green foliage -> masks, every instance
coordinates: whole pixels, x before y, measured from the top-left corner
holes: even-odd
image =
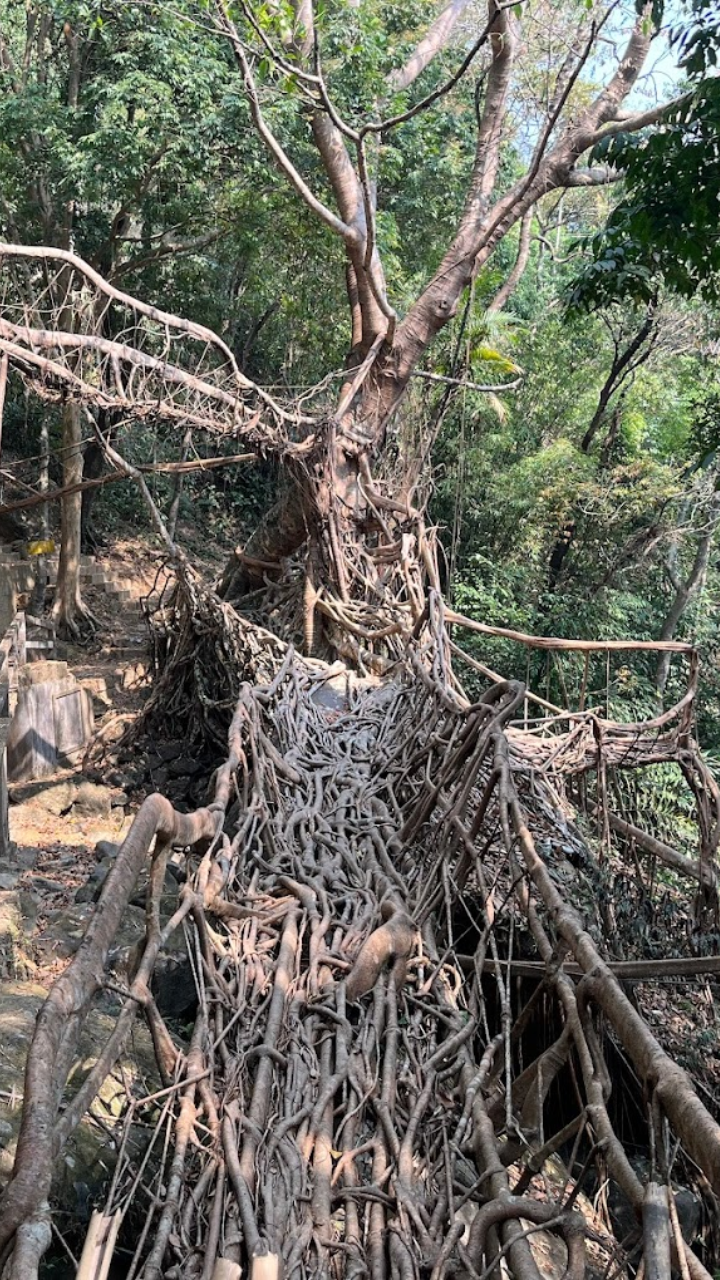
[[[26,239],[69,242],[106,272],[130,257],[146,258],[170,229],[183,234],[214,225],[219,213],[215,201],[224,158],[231,140],[223,98],[228,68],[223,48],[202,39],[194,22],[180,20],[164,6],[92,5],[70,1],[40,7],[40,19],[47,18],[47,39],[25,46],[25,7],[14,0],[1,0],[0,25],[11,32],[18,65],[27,64],[21,75],[14,64],[0,73],[0,189],[9,196],[0,220],[22,227]]]
[[[654,298],[661,283],[685,298],[698,294],[717,302],[720,286],[720,241],[717,230],[720,195],[720,79],[714,74],[720,51],[720,21],[715,0],[687,0],[671,32],[673,46],[688,77],[687,92],[663,116],[659,127],[641,134],[609,132],[593,149],[589,162],[608,166],[623,173],[623,195],[606,222],[587,242],[589,260],[582,266],[568,297],[573,309],[599,307],[621,297],[646,302]],[[656,0],[656,8],[662,13],[662,0]]]
[[[701,291],[708,299],[717,299],[720,286],[720,243],[717,232],[720,193],[720,79],[713,77],[704,80],[687,100],[666,115],[663,129],[645,136],[621,133],[603,140],[594,149],[590,161],[624,171],[624,197],[589,243],[590,258],[569,296],[572,307],[605,305],[618,298],[630,298],[637,302],[648,302],[656,296],[660,282],[687,298]]]

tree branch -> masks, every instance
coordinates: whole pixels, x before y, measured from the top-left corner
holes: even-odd
[[[622,113],[619,118],[612,119],[596,132],[589,142],[588,146],[596,145],[602,139],[624,133],[632,133],[640,131],[662,121],[667,113],[689,102],[692,98],[692,93],[686,93],[663,104],[639,113]]]
[[[650,355],[651,346],[642,353],[646,342],[652,338],[657,319],[655,303],[648,307],[644,321],[623,351],[616,347],[616,354],[600,394],[596,410],[580,444],[581,451],[587,454],[594,438],[604,418],[610,401],[621,387],[628,376],[637,365],[639,357],[643,354],[645,359]]]
[[[403,67],[392,72],[389,77],[390,88],[394,91],[406,90],[430,64],[439,52],[446,47],[451,34],[459,19],[468,7],[470,0],[451,0],[430,26],[427,32]]]
[[[494,190],[499,143],[506,112],[512,59],[512,31],[505,39],[496,11],[493,18],[493,54],[473,176],[455,239],[435,274],[400,326],[399,381],[402,388],[426,346],[456,311],[459,298],[475,274],[489,258],[502,236],[548,191],[570,185],[576,162],[592,143],[602,126],[612,121],[640,73],[651,39],[644,14],[638,17],[628,39],[625,54],[607,86],[550,149],[549,142],[583,66],[587,63],[598,34],[609,15],[610,9],[591,30],[590,37],[555,101],[542,130],[528,171],[511,190],[488,208]]]
[[[334,213],[316,197],[293,164],[265,121],[260,105],[257,89],[246,53],[236,27],[228,15],[224,0],[215,0],[222,30],[229,40],[241,72],[252,119],[258,134],[280,169],[309,208],[337,235],[350,245],[357,242],[357,232]]]
[[[487,42],[497,15],[508,5],[493,4],[491,18],[454,73],[442,84],[413,106],[402,112],[379,122],[368,122],[360,128],[360,134],[375,133],[385,133],[418,115],[452,90],[460,82],[479,52]]]
[[[284,424],[313,426],[314,420],[283,408],[264,390],[241,373],[231,349],[214,331],[149,305],[117,289],[73,253],[51,248],[0,243],[3,291],[0,301],[0,347],[40,392],[55,398],[69,394],[76,400],[191,424],[214,433],[243,435],[259,448],[281,453],[303,451],[311,444],[308,436],[300,445],[291,442]],[[111,302],[126,310],[122,332],[127,341],[112,341],[94,331]],[[35,262],[46,269],[47,280],[40,312],[26,298],[24,275]],[[265,425],[248,402],[249,392],[269,411]],[[90,332],[74,329],[78,305],[82,310],[85,329],[90,316]],[[154,353],[148,352],[146,318],[153,321]],[[175,363],[168,362],[171,349]]]
[[[76,493],[96,489],[115,482],[132,478],[126,471],[115,470],[98,477],[81,481],[73,485],[59,486],[52,490],[39,493],[32,492],[30,496],[10,503],[0,505],[0,515],[33,508],[40,505],[57,501]],[[177,462],[140,464],[136,470],[145,474],[162,474],[181,475],[212,470],[227,466],[257,461],[257,453],[242,453],[233,455]],[[9,479],[15,483],[15,478],[10,474]],[[7,479],[8,473],[3,473]]]
[[[108,279],[112,280],[135,271],[140,270],[169,256],[197,252],[215,243],[222,235],[221,228],[210,232],[187,239],[175,241],[171,240],[164,241],[155,251],[129,259],[121,263],[108,273]]]
[[[514,292],[526,269],[530,254],[533,213],[532,207],[524,215],[522,220],[516,260],[506,280],[486,308],[486,313],[494,313],[502,310]]]

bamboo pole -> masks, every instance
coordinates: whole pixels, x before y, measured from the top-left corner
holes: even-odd
[[[76,1280],[106,1280],[112,1260],[115,1244],[122,1218],[121,1211],[117,1211],[110,1217],[96,1210],[92,1214],[79,1263]]]

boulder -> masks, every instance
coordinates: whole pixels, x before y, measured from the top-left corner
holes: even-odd
[[[82,781],[76,790],[73,807],[74,813],[85,817],[98,817],[107,818],[110,814],[112,802],[111,791],[103,785],[87,781]]]
[[[23,935],[23,921],[19,895],[12,891],[0,891],[0,977],[16,977],[20,959],[19,942]],[[2,1044],[2,1036],[0,1032],[0,1044]]]
[[[33,890],[55,895],[65,893],[67,887],[64,881],[43,875],[33,873],[31,881]]]
[[[136,1021],[130,1039],[115,1071],[102,1085],[95,1106],[103,1120],[102,1126],[87,1118],[80,1124],[56,1162],[51,1196],[54,1203],[81,1220],[87,1218],[94,1205],[101,1204],[113,1171],[122,1128],[119,1118],[125,1109],[126,1085],[140,1098],[160,1087],[150,1036],[144,1024]],[[34,1030],[37,1014],[47,994],[45,989],[31,982],[0,982],[0,1042],[4,1048],[0,1060],[0,1189],[7,1183],[12,1169],[20,1124],[25,1062]],[[88,1014],[80,1039],[76,1062],[65,1092],[70,1099],[95,1062],[115,1024],[117,1013],[97,1007]],[[130,1136],[131,1145],[139,1154],[147,1138],[138,1128]]]
[[[41,958],[46,961],[58,958],[67,959],[75,953],[83,938],[93,910],[92,901],[73,904],[65,909],[50,913],[43,929],[36,935],[35,946]],[[112,955],[116,955],[135,946],[145,933],[144,911],[129,906],[124,913],[116,938]]]
[[[158,1008],[164,1019],[185,1019],[197,1009],[197,991],[192,967],[187,952],[184,930],[180,927],[172,933],[156,962],[151,982],[151,989]],[[126,915],[132,912],[138,923],[135,941],[129,945],[126,941],[114,948],[110,955],[110,964],[125,982],[129,982],[134,974],[141,957],[145,933],[145,921],[144,908],[136,905],[128,908]],[[164,896],[161,908],[161,916],[167,920],[177,904],[177,883],[175,883],[171,902]],[[166,874],[166,887],[169,878]]]
[[[51,784],[43,792],[39,802],[46,811],[55,816],[60,816],[71,809],[76,795],[76,787],[74,783],[67,781]]]
[[[202,764],[196,760],[186,756],[181,756],[169,762],[168,771],[170,776],[179,778],[184,777],[192,777],[202,769]]]
[[[17,867],[21,872],[34,869],[41,851],[38,847],[28,846],[16,846],[12,858],[12,865]],[[3,869],[10,869],[5,865],[3,859]]]
[[[112,865],[111,860],[105,860],[96,865],[85,883],[75,892],[74,901],[78,903],[96,902],[100,895],[103,885]]]
[[[95,853],[98,860],[102,862],[107,859],[113,859],[116,857],[120,847],[117,843],[105,840],[99,840],[95,846]]]
[[[178,930],[171,938],[168,946],[158,959],[152,979],[151,988],[158,1008],[163,1017],[173,1019],[186,1019],[197,1009],[198,996],[192,967],[189,960],[182,931]]]

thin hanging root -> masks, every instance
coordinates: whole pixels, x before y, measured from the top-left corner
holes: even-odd
[[[0,1201],[0,1240],[12,1280],[35,1280],[44,1247],[52,1165],[121,1052],[135,1011],[144,1010],[168,1085],[147,1099],[129,1097],[128,1127],[147,1109],[157,1139],[139,1169],[124,1143],[112,1192],[126,1215],[138,1200],[146,1216],[137,1254],[139,1280],[230,1280],[315,1274],[346,1280],[483,1275],[502,1261],[515,1280],[539,1280],[538,1242],[556,1235],[566,1246],[568,1280],[583,1280],[586,1249],[599,1269],[616,1264],[617,1250],[580,1192],[601,1157],[641,1222],[648,1194],[615,1128],[615,1102],[600,1030],[608,1024],[654,1107],[653,1134],[662,1168],[677,1140],[720,1192],[720,1131],[679,1066],[665,1053],[622,989],[552,871],[557,802],[540,766],[551,758],[553,775],[587,769],[586,731],[609,757],[682,759],[702,810],[707,847],[716,839],[715,797],[687,732],[684,710],[626,734],[623,726],[581,724],[543,740],[507,727],[525,695],[522,686],[502,682],[471,706],[452,687],[441,603],[431,596],[414,639],[396,613],[398,657],[391,682],[359,681],[343,670],[342,694],[327,699],[327,683],[339,670],[304,660],[224,607],[188,574],[174,606],[178,625],[155,697],[170,717],[195,689],[213,689],[220,659],[234,665],[202,708],[202,735],[215,741],[231,721],[226,761],[215,773],[215,800],[192,815],[179,815],[158,795],[144,803],[108,879],[85,940],[41,1012],[29,1059],[25,1108],[13,1180]],[[113,937],[155,834],[142,958],[113,1036],[73,1100],[58,1106],[73,1059],[73,1040],[100,984]],[[172,1040],[151,996],[152,968],[168,931],[184,921],[198,989],[198,1014],[187,1058]],[[196,848],[197,859],[173,920],[163,926],[159,909],[167,852],[172,845]],[[664,1201],[674,1262],[686,1280],[707,1280],[708,1272],[679,1234],[672,1199]],[[532,949],[544,966],[545,983],[525,1002],[510,979],[516,957]],[[538,1197],[536,1175],[564,1144],[575,1144],[562,1191]],[[551,1099],[558,1093],[573,1098],[569,1114],[558,1117]],[[354,614],[352,601],[333,601],[337,616]],[[240,681],[246,671],[266,673],[264,685]],[[542,1044],[535,1037],[544,1018],[550,1027]],[[168,1129],[156,1120],[162,1102]]]

